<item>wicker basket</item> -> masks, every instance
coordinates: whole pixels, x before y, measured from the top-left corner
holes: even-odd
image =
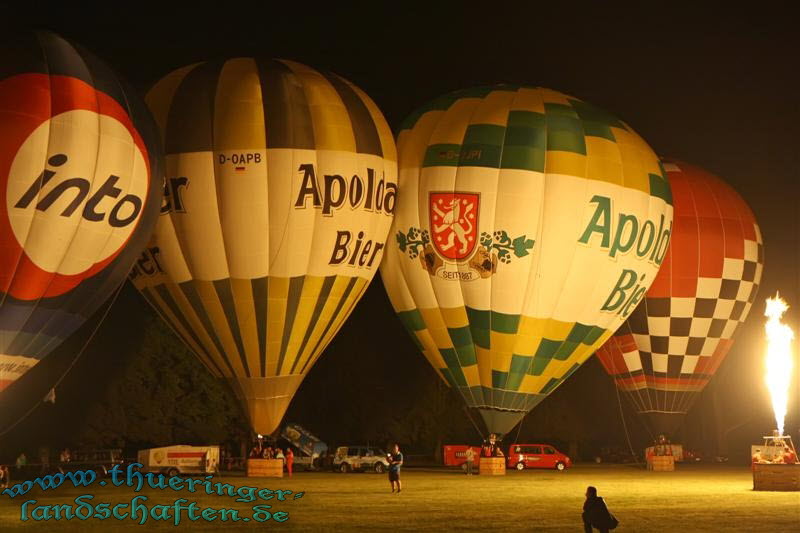
[[[753,466],[753,489],[760,491],[800,491],[800,464],[767,464],[755,463]]]
[[[506,475],[506,463],[504,457],[481,457],[479,464],[479,471],[480,475]]]
[[[675,467],[674,462],[674,456],[650,456],[648,459],[648,469],[655,471],[674,471]]]
[[[247,459],[247,477],[283,477],[283,459]]]

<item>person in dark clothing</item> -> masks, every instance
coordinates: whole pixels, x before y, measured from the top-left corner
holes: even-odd
[[[586,499],[583,508],[582,518],[583,520],[585,533],[592,533],[593,527],[602,533],[606,533],[617,526],[617,521],[610,513],[602,497],[597,497],[597,489],[592,486],[588,486],[586,492]]]
[[[399,444],[394,444],[391,451],[388,455],[389,464],[388,473],[390,484],[392,488],[392,492],[395,492],[395,487],[398,494],[401,492],[400,469],[403,462],[403,455],[399,448]]]

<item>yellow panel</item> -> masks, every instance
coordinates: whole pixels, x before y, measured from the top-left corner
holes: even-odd
[[[516,94],[516,98],[511,107],[512,110],[522,110],[544,114],[545,112],[543,98],[540,89],[528,88],[520,88]]]
[[[542,337],[553,340],[565,340],[574,325],[574,322],[565,322],[553,319],[548,319],[545,325],[545,329]]]
[[[542,339],[548,330],[551,319],[536,318],[521,315],[514,351],[514,353],[521,355],[534,355],[536,352]],[[569,332],[569,326],[565,330]]]
[[[296,367],[296,371],[304,367],[311,368],[305,364],[309,359],[315,355],[313,351],[315,347],[322,346],[320,340],[333,315],[344,292],[344,289],[348,283],[350,278],[337,276],[334,281],[330,291],[307,343],[302,353],[297,354],[298,361]]]
[[[491,351],[486,349],[475,346],[475,348],[478,365],[478,370],[481,384],[488,387],[492,387],[492,358]]]
[[[513,352],[517,336],[517,334],[510,334],[491,331],[490,334],[490,346],[492,352],[507,352],[509,353]]]
[[[522,336],[541,337],[544,333],[549,319],[538,318],[522,315],[521,314],[518,329],[518,334]]]
[[[469,325],[465,307],[448,308],[441,308],[440,312],[445,322],[449,328],[457,328],[464,327]]]
[[[509,109],[516,93],[509,91],[492,91],[484,97],[473,113],[469,120],[470,124],[486,124],[497,125],[505,127],[507,125]]]
[[[439,116],[439,120],[432,134],[423,147],[425,147],[435,144],[452,144],[461,145],[463,141],[466,129],[476,108],[482,100],[478,98],[463,98],[454,102],[448,110]]]
[[[432,134],[444,112],[439,110],[427,112],[421,116],[411,130],[404,130],[400,132],[397,143],[398,155],[398,167],[405,170],[421,168],[423,163],[428,142]]]
[[[266,134],[259,73],[255,60],[248,58],[236,58],[225,62],[218,79],[214,111],[214,145],[217,150],[244,149],[266,149]]]
[[[277,371],[277,367],[285,321],[286,308],[289,284],[289,278],[274,277],[270,276],[268,280],[267,336],[266,371],[266,376],[275,376]]]
[[[630,130],[629,134],[633,140],[633,144],[640,152],[642,164],[644,168],[645,173],[650,173],[660,175],[662,175],[662,172],[659,159],[653,150],[649,146],[643,138],[638,135],[635,131]]]
[[[550,378],[548,376],[545,380],[545,376],[535,376],[526,374],[523,378],[518,392],[530,394],[540,393],[542,389]]]
[[[368,286],[369,281],[363,278],[357,277],[353,288],[344,303],[336,321],[325,335],[320,345],[319,351],[313,354],[313,358],[305,370],[308,371],[325,350],[333,338],[338,332],[344,322],[350,315],[353,309],[360,299]]]
[[[233,336],[224,311],[212,282],[210,281],[195,280],[194,283],[203,305],[215,330],[225,352],[225,358],[231,365],[236,376],[241,377],[247,376],[245,370],[242,364],[238,349],[234,341]]]
[[[468,366],[462,367],[462,371],[465,377],[468,386],[472,387],[481,385],[479,372],[477,364]]]
[[[620,152],[617,143],[603,138],[590,136],[585,138],[587,150],[587,158],[588,168],[586,177],[593,180],[604,181],[620,185],[623,185],[622,174],[622,166]]]
[[[585,177],[587,161],[584,155],[571,152],[561,151],[546,151],[545,173],[552,174],[559,174],[580,177]]]
[[[356,144],[352,124],[347,110],[338,93],[328,80],[318,72],[304,65],[291,61],[282,60],[301,80],[311,116],[313,125],[315,145],[317,150],[336,150],[356,152]]]
[[[439,348],[452,348],[453,346],[446,325],[438,308],[428,309],[421,309],[419,311],[428,330]]]
[[[509,351],[497,351],[493,349],[492,352],[492,370],[503,372],[508,372],[510,368],[512,353]]]
[[[435,341],[438,347],[442,349],[453,348],[454,346],[450,337],[448,331],[446,327],[439,327],[437,328],[428,328],[428,330]]]
[[[646,170],[644,157],[644,153],[639,146],[639,139],[632,134],[615,128],[614,132],[617,137],[617,141],[621,155],[623,170],[624,186],[648,193],[650,189],[649,182],[649,177]]]
[[[232,294],[234,302],[240,334],[245,351],[245,355],[251,376],[258,376],[261,372],[261,349],[259,345],[257,317],[255,310],[255,303],[253,298],[252,283],[249,279],[231,279]]]
[[[538,90],[541,95],[542,99],[544,103],[553,103],[557,104],[570,105],[566,95],[550,89],[544,88],[539,88]]]
[[[292,373],[292,368],[299,355],[298,352],[301,346],[318,301],[321,288],[324,278],[317,276],[305,276],[303,285],[297,306],[295,315],[280,372],[281,375],[288,375]],[[301,367],[296,366],[294,372],[297,373]]]

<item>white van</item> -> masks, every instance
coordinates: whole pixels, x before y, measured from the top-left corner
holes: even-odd
[[[142,470],[162,473],[172,476],[179,474],[210,474],[218,472],[219,456],[219,446],[206,446],[175,445],[171,446],[140,450],[137,455],[138,462],[143,465]]]

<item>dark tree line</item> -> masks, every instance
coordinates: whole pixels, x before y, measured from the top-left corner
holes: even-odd
[[[80,351],[103,312],[0,397],[0,461],[10,462],[21,450],[32,454],[39,446],[83,448],[120,447],[129,455],[144,447],[183,443],[193,444],[226,443],[236,452],[252,437],[244,415],[228,385],[212,377],[129,285],[125,287],[79,360],[56,390],[56,404],[40,402],[51,386]],[[363,443],[383,446],[394,440],[402,443],[407,452],[439,458],[443,443],[480,443],[483,430],[479,415],[467,412],[459,395],[444,385],[411,341],[387,301],[380,280],[376,279],[355,311],[306,378],[289,409],[284,422],[299,422],[330,445]],[[592,359],[538,406],[506,437],[507,441],[550,442],[576,458],[591,459],[606,447],[628,450],[628,436],[637,452],[652,438],[624,400],[619,401],[614,385],[596,360]],[[713,402],[707,397],[700,402],[709,405],[690,414],[685,442],[698,446],[715,447]],[[31,415],[6,432],[32,405],[38,405]]]

